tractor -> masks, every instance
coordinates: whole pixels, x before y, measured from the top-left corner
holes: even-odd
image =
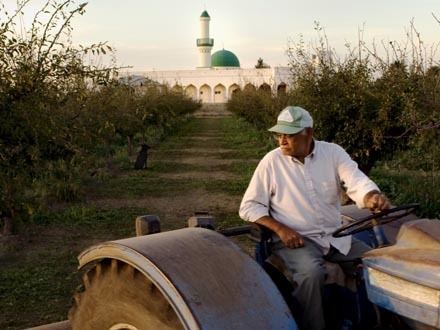
[[[73,306],[69,312],[69,327],[82,330],[93,329],[123,330],[160,329],[222,329],[297,329],[295,303],[291,301],[292,282],[287,280],[288,275],[270,254],[271,234],[256,225],[247,225],[216,231],[214,218],[207,213],[197,213],[187,221],[189,227],[160,233],[160,219],[152,214],[136,218],[136,237],[101,243],[85,250],[78,257],[80,269],[84,272],[82,289],[74,295]],[[440,220],[419,219],[414,213],[417,203],[392,208],[375,214],[352,205],[342,207],[342,220],[345,225],[333,234],[334,236],[355,235],[374,248],[362,257],[362,265],[352,278],[340,277],[341,271],[336,264],[328,265],[330,275],[326,285],[324,306],[330,329],[440,329]],[[251,257],[228,237],[247,234],[255,243],[255,256]]]

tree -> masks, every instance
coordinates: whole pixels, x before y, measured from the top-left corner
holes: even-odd
[[[68,0],[62,1],[48,0],[35,15],[30,28],[23,36],[16,33],[16,22],[29,1],[18,2],[18,8],[12,15],[8,15],[4,9],[1,13],[0,36],[0,204],[0,215],[4,224],[3,233],[9,235],[12,231],[12,222],[21,215],[25,216],[31,208],[32,193],[30,188],[49,162],[63,161],[67,164],[77,162],[81,145],[87,138],[88,132],[81,132],[87,137],[82,140],[77,131],[82,129],[77,125],[84,113],[81,107],[71,111],[70,105],[74,102],[79,105],[87,96],[89,86],[98,83],[102,84],[110,79],[114,68],[102,68],[87,64],[82,60],[87,53],[104,54],[112,49],[105,44],[101,43],[87,47],[74,48],[69,41],[69,35],[72,30],[71,23],[73,17],[84,13],[86,4],[75,5],[73,1]]]
[[[270,68],[270,66],[268,64],[264,63],[263,59],[260,57],[257,61],[257,65],[256,63],[255,68],[259,69],[266,68]]]
[[[407,147],[409,141],[417,129],[429,123],[433,127],[437,124],[436,115],[429,109],[436,109],[438,106],[427,105],[428,99],[434,101],[434,89],[422,87],[429,85],[422,64],[430,61],[416,62],[420,57],[415,57],[409,66],[404,53],[393,48],[391,54],[395,54],[395,60],[390,62],[380,59],[377,54],[367,49],[360,40],[358,52],[349,49],[349,53],[341,60],[335,56],[322,29],[318,24],[316,29],[319,34],[319,44],[315,47],[306,48],[302,41],[291,45],[288,52],[293,78],[292,98],[298,104],[311,111],[315,121],[315,132],[319,138],[341,144],[359,164],[364,172],[368,173],[377,161],[389,158],[397,151]],[[389,47],[397,47],[393,43]]]

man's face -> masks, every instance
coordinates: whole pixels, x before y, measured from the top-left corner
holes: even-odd
[[[283,154],[289,156],[291,156],[302,159],[311,153],[312,142],[313,138],[313,128],[306,128],[301,131],[295,134],[276,134],[276,138]]]

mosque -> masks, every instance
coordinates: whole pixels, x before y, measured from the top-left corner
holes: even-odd
[[[211,56],[211,51],[214,45],[214,39],[210,37],[209,30],[210,16],[206,10],[200,15],[200,37],[196,40],[196,44],[199,54],[199,64],[197,68],[192,70],[182,70],[150,71],[139,72],[135,75],[131,76],[131,84],[138,85],[142,85],[145,78],[167,85],[175,89],[179,89],[193,99],[205,103],[226,103],[235,91],[252,88],[253,89],[261,89],[269,91],[273,93],[285,92],[288,88],[291,73],[288,67],[271,67],[259,59],[255,68],[241,68],[239,59],[233,52],[224,49],[214,52]]]

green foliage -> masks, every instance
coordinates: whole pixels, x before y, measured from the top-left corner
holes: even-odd
[[[433,171],[409,170],[390,167],[391,163],[376,167],[371,173],[372,177],[378,184],[381,188],[390,198],[395,205],[399,205],[417,202],[422,206],[417,212],[418,216],[430,218],[440,218],[440,191],[438,188],[440,185],[440,176],[438,171]]]
[[[395,154],[394,157],[385,163],[391,168],[420,170],[421,171],[436,173],[440,172],[440,130],[430,130],[428,131],[424,131],[414,135],[409,141],[406,149]]]
[[[227,109],[232,112],[242,117],[255,126],[260,129],[268,128],[273,122],[280,110],[281,109],[288,105],[290,99],[285,93],[281,93],[278,97],[274,97],[268,92],[260,90],[249,89],[245,89],[242,91],[236,91],[231,99],[227,104]]]
[[[59,158],[58,160],[45,163],[43,168],[41,168],[42,172],[34,182],[31,188],[34,195],[34,200],[40,207],[44,205],[50,205],[57,202],[73,202],[83,200],[84,194],[82,187],[81,177],[84,176],[84,171],[81,166],[76,166],[75,162],[70,162]]]
[[[78,147],[70,129],[76,113],[68,111],[73,99],[79,104],[85,90],[85,78],[94,81],[102,81],[108,79],[111,70],[99,68],[84,64],[80,57],[90,50],[100,53],[104,51],[105,44],[96,45],[88,48],[74,49],[69,42],[68,35],[71,29],[71,20],[77,14],[83,14],[85,4],[77,6],[71,1],[47,1],[41,10],[36,13],[30,29],[23,37],[15,32],[17,18],[27,1],[18,3],[20,7],[11,17],[4,11],[0,12],[2,16],[0,27],[0,78],[0,123],[1,127],[0,144],[0,210],[2,217],[14,218],[16,213],[29,207],[28,190],[46,167],[46,162],[55,162],[62,159],[69,161],[75,157]]]
[[[323,139],[342,144],[367,173],[377,161],[391,158],[400,150],[405,150],[412,145],[412,140],[431,134],[440,126],[439,69],[432,65],[433,59],[425,58],[421,40],[414,40],[414,36],[420,37],[412,24],[411,33],[407,35],[407,44],[412,45],[412,49],[394,42],[385,47],[385,59],[380,58],[376,51],[371,51],[363,41],[359,40],[359,48],[355,50],[349,48],[343,60],[336,58],[321,27],[317,24],[316,28],[320,41],[318,47],[306,49],[302,42],[293,45],[289,52],[294,81],[293,98],[312,112],[315,118],[317,135]],[[427,147],[426,152],[431,152]]]
[[[275,142],[271,134],[265,130],[257,129],[247,121],[239,117],[235,116],[224,120],[222,125],[224,130],[233,131],[235,134],[227,134],[225,137],[226,144],[228,148],[231,148],[236,151],[231,151],[224,155],[224,157],[231,157],[245,159],[255,159],[259,160],[267,152],[275,147]]]
[[[199,105],[181,94],[172,92],[165,86],[152,84],[142,91],[121,83],[116,80],[117,68],[95,66],[85,61],[88,55],[111,55],[112,49],[104,43],[75,47],[70,43],[71,23],[73,17],[84,13],[86,4],[75,5],[74,1],[48,0],[35,15],[30,28],[23,34],[16,33],[20,13],[29,1],[19,2],[17,11],[10,16],[3,9],[0,14],[0,98],[0,220],[29,216],[38,208],[57,201],[71,201],[81,199],[83,194],[81,181],[83,177],[100,171],[98,152],[111,164],[115,145],[128,145],[129,156],[135,144],[157,142],[176,125],[186,119],[185,115],[194,111]],[[27,28],[21,25],[19,30]]]

